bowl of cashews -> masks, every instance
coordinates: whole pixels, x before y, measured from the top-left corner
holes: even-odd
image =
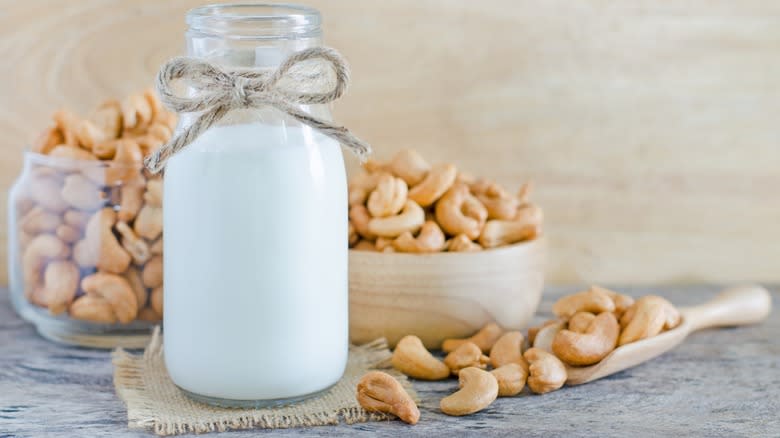
[[[388,162],[367,161],[361,172],[351,178],[349,184],[349,238],[350,338],[353,343],[363,343],[384,336],[392,346],[407,333],[416,333],[427,348],[439,348],[443,339],[467,336],[493,320],[507,329],[520,329],[528,325],[538,306],[543,288],[546,245],[542,233],[542,209],[529,200],[531,185],[525,182],[515,195],[489,179],[471,177],[452,164],[430,164],[417,152],[407,149],[399,152]]]

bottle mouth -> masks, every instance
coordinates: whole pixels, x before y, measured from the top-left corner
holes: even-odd
[[[185,17],[189,28],[188,32],[208,36],[235,39],[293,39],[312,38],[321,36],[321,16],[318,10],[307,6],[291,4],[215,4],[203,6],[190,10]]]

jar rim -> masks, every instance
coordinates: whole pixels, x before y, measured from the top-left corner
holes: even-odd
[[[32,151],[29,148],[24,151],[24,162],[49,167],[68,169],[100,168],[133,169],[140,169],[144,166],[139,162],[138,165],[134,165],[123,163],[118,163],[107,160],[85,160],[63,157],[52,156]]]
[[[321,35],[321,14],[317,9],[303,5],[288,3],[273,4],[269,3],[226,3],[222,4],[210,4],[191,9],[186,13],[186,21],[189,27],[188,31],[209,36],[234,39],[292,39],[317,37]]]

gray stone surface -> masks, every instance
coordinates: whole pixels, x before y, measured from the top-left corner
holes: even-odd
[[[524,393],[514,398],[499,399],[485,411],[469,417],[455,418],[442,415],[438,409],[439,399],[455,390],[456,382],[414,383],[422,399],[420,424],[413,427],[394,421],[288,430],[259,430],[214,434],[209,436],[375,436],[569,436],[612,437],[667,436],[780,437],[780,318],[776,309],[763,324],[751,327],[711,330],[693,334],[683,345],[661,357],[600,381],[539,396]],[[0,437],[78,436],[83,437],[121,436],[151,436],[146,432],[127,429],[125,408],[113,391],[109,352],[55,345],[39,337],[32,326],[18,318],[11,309],[6,290],[0,290]],[[655,289],[623,288],[630,294],[660,293],[681,306],[704,302],[718,291],[718,287],[695,287]],[[556,296],[574,291],[570,288],[548,288],[539,315],[539,321],[546,317]],[[780,304],[780,294],[773,288],[774,309]]]

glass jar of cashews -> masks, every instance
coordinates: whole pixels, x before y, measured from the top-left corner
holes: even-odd
[[[99,348],[127,347],[142,348],[148,343],[152,329],[162,318],[162,177],[143,170],[142,157],[169,141],[176,124],[176,116],[163,108],[154,91],[147,90],[116,100],[106,100],[85,118],[65,109],[54,112],[52,125],[44,130],[25,152],[22,172],[10,191],[8,199],[8,270],[12,304],[19,314],[34,324],[41,335],[57,342]]]
[[[165,161],[164,199],[165,250],[164,349],[166,365],[173,382],[193,399],[220,406],[266,406],[290,403],[320,393],[339,381],[346,366],[348,350],[348,265],[346,172],[339,143],[267,104],[247,108],[232,109]],[[314,9],[290,5],[214,5],[194,9],[187,14],[188,56],[228,72],[272,72],[292,53],[321,46],[320,14]],[[300,106],[303,112],[330,120],[327,105]],[[179,128],[185,131],[201,121],[201,113],[182,115]]]

